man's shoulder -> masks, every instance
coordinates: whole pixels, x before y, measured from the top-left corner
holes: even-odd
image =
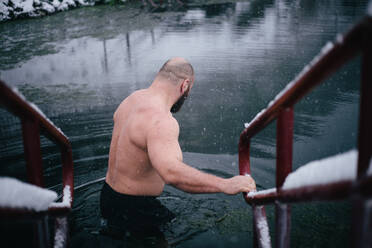
[[[151,123],[154,127],[159,128],[166,128],[179,129],[179,125],[177,121],[171,114],[157,109],[153,109],[153,111],[151,111],[151,118],[152,122]]]
[[[172,134],[177,135],[179,134],[179,126],[177,120],[169,113],[167,113],[154,107],[155,108],[150,108],[146,110],[146,114],[142,115],[142,118],[141,118],[144,122],[144,127],[146,135],[147,136],[148,135],[152,137],[158,137],[167,136]]]
[[[160,114],[156,114],[147,127],[147,137],[151,137],[152,139],[161,140],[172,138],[178,138],[179,134],[179,125],[176,119],[170,114],[162,113],[158,113]]]
[[[158,107],[156,103],[151,101],[151,96],[149,100],[149,98],[146,89],[142,90],[138,90],[134,92],[126,99],[127,101],[126,106],[130,106],[132,115],[135,116],[136,121],[139,121],[147,127],[151,129],[155,128],[174,129],[178,130],[179,126],[177,121],[172,115],[169,111],[164,111],[164,109]]]
[[[139,100],[144,97],[145,93],[146,95],[146,90],[144,89],[139,89],[141,90],[137,90],[128,95],[122,102],[123,103],[131,102],[135,102]]]

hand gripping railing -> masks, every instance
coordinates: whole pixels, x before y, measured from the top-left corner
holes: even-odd
[[[21,119],[22,130],[24,149],[27,171],[27,175],[29,182],[40,187],[44,187],[41,150],[40,141],[40,134],[41,132],[52,141],[60,147],[62,166],[63,195],[61,203],[55,203],[48,209],[47,213],[54,215],[59,216],[56,220],[56,233],[59,239],[56,246],[63,246],[66,241],[60,239],[66,237],[67,225],[65,217],[71,209],[72,205],[74,189],[73,174],[73,165],[71,145],[68,139],[59,128],[58,128],[34,105],[28,102],[16,91],[8,87],[4,82],[0,80],[0,104],[5,106],[9,111]],[[44,213],[34,213],[29,211],[16,209],[6,209],[7,216],[37,216]]]
[[[270,236],[268,231],[265,210],[263,204],[276,203],[276,247],[290,247],[290,207],[285,203],[305,201],[342,199],[351,196],[353,204],[353,230],[352,247],[364,247],[369,234],[367,230],[372,230],[371,223],[366,217],[367,208],[366,203],[367,198],[372,196],[372,177],[368,177],[366,173],[372,156],[372,36],[372,16],[367,16],[358,24],[353,27],[346,35],[338,37],[334,43],[329,43],[315,59],[300,74],[296,79],[292,82],[269,104],[267,108],[257,115],[240,135],[239,150],[239,171],[241,175],[251,174],[250,169],[250,139],[277,118],[276,179],[276,189],[252,195],[244,194],[245,201],[252,205],[254,220],[254,246],[259,247],[271,246]],[[361,53],[362,54],[360,108],[358,144],[358,168],[356,181],[345,181],[320,185],[306,186],[294,189],[281,189],[287,176],[292,171],[292,150],[294,117],[293,106],[315,87],[351,59]]]

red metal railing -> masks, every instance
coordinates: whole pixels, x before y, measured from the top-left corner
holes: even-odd
[[[21,119],[24,151],[27,169],[27,175],[29,182],[40,187],[44,187],[41,150],[40,141],[40,134],[42,133],[60,147],[62,166],[63,180],[63,204],[56,204],[45,213],[36,213],[20,209],[3,209],[7,217],[38,216],[45,214],[50,214],[60,216],[56,222],[56,234],[58,231],[61,238],[67,231],[66,225],[60,224],[65,222],[60,220],[71,210],[74,190],[73,173],[73,165],[71,145],[67,137],[47,118],[43,114],[36,106],[28,102],[17,92],[8,87],[4,82],[0,80],[0,103],[9,111]],[[63,244],[65,241],[58,240]]]
[[[264,204],[275,203],[276,207],[276,247],[290,247],[290,206],[286,203],[320,200],[332,200],[352,197],[353,205],[353,232],[352,247],[362,247],[365,243],[372,228],[372,221],[366,218],[367,207],[366,200],[372,196],[372,178],[365,175],[372,157],[371,141],[372,135],[372,17],[368,16],[355,26],[341,38],[341,36],[331,45],[326,46],[322,53],[311,62],[310,66],[303,71],[263,112],[256,116],[246,129],[240,134],[239,151],[239,170],[241,175],[250,174],[250,139],[277,118],[277,134],[276,185],[276,191],[259,194],[251,197],[244,193],[245,201],[252,205],[254,218],[254,243],[256,247],[265,247],[269,238],[259,227],[259,223],[267,223]],[[323,185],[315,185],[292,189],[281,189],[287,176],[292,171],[292,152],[294,115],[293,106],[316,86],[350,60],[361,53],[362,54],[360,110],[358,145],[358,175],[356,181],[345,181]]]

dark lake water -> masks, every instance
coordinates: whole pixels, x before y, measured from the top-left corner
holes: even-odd
[[[62,129],[72,142],[76,185],[74,208],[71,217],[72,238],[79,247],[92,241],[107,246],[115,241],[101,239],[98,200],[102,182],[91,183],[105,176],[113,122],[112,115],[119,103],[134,90],[149,86],[160,67],[170,57],[183,56],[193,64],[196,74],[195,84],[188,100],[180,113],[175,115],[181,126],[180,141],[185,161],[195,167],[220,176],[229,177],[238,174],[237,143],[245,122],[249,122],[270,100],[308,64],[327,42],[334,40],[337,34],[345,32],[365,14],[367,0],[333,0],[321,1],[299,0],[254,0],[248,1],[190,1],[187,7],[174,4],[161,9],[141,8],[140,1],[121,5],[110,5],[81,8],[38,19],[19,20],[0,24],[0,78],[23,93],[28,99],[38,105],[51,120]],[[315,90],[295,107],[294,169],[313,160],[347,151],[356,147],[359,96],[360,62],[358,57]],[[177,219],[163,230],[170,247],[252,247],[252,220],[250,207],[245,204],[241,195],[227,196],[220,194],[191,195],[167,186],[160,200],[177,215]],[[293,247],[349,247],[350,207],[348,200],[343,202],[302,204],[293,206],[291,241]],[[0,174],[25,179],[25,167],[19,121],[0,108]],[[252,173],[260,190],[275,186],[275,122],[252,140]],[[61,163],[57,147],[42,137],[42,149],[47,187],[61,192]],[[275,234],[273,206],[267,208],[271,232]]]

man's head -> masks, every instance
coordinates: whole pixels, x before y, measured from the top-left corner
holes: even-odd
[[[176,91],[175,93],[178,95],[178,99],[171,108],[171,112],[174,113],[178,112],[186,99],[189,93],[189,92],[193,85],[194,81],[194,72],[193,68],[189,62],[183,58],[176,57],[169,60],[164,64],[158,73],[157,77],[162,81],[169,83],[175,87]]]

